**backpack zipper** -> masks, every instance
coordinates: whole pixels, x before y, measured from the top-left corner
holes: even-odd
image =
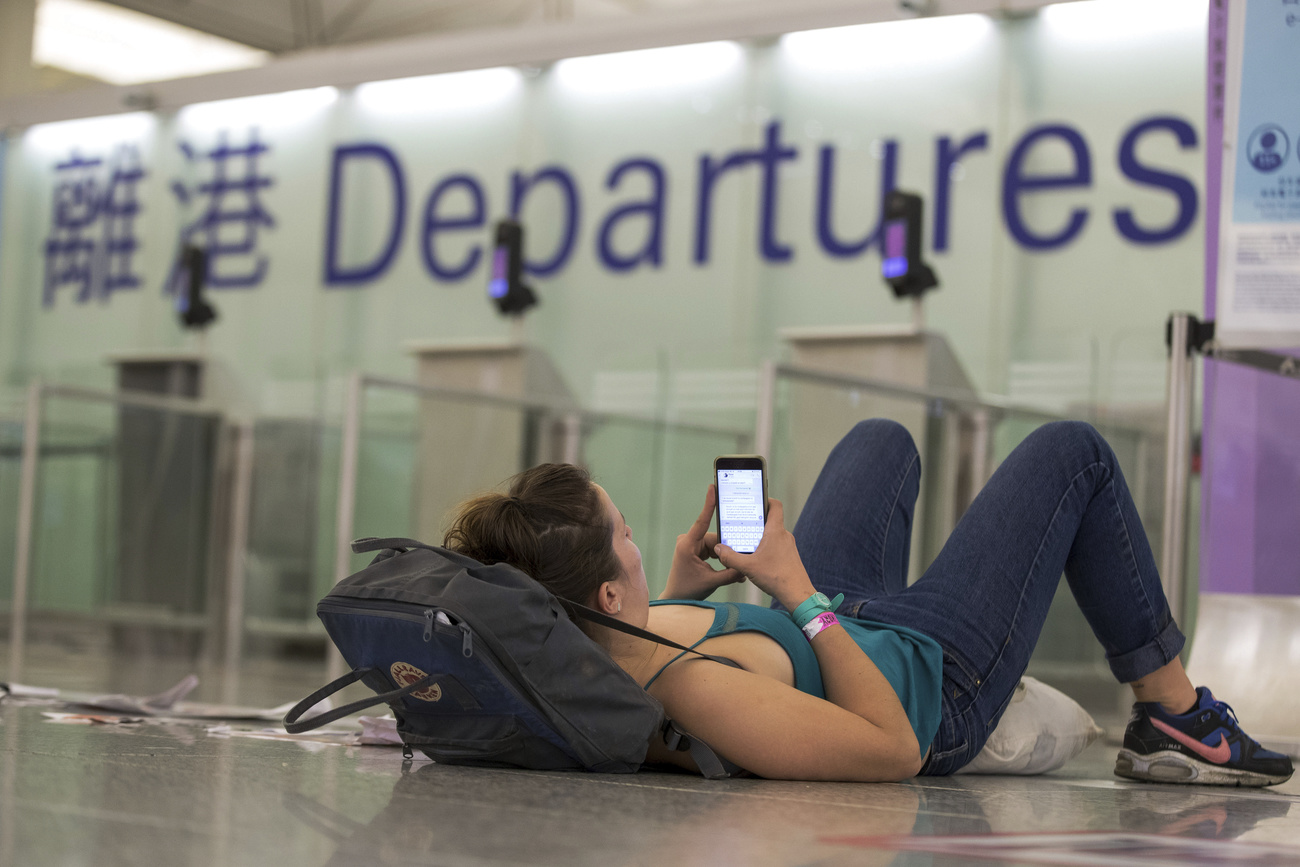
[[[354,613],[357,608],[381,612],[386,616],[408,621],[424,623],[423,641],[428,642],[432,640],[437,614],[442,613],[449,615],[447,619],[456,618],[450,625],[455,626],[462,633],[461,651],[464,658],[471,658],[474,654],[472,629],[460,616],[443,608],[427,607],[418,615],[411,612],[412,605],[408,603],[388,602],[369,600],[362,600],[349,596],[356,604],[347,607],[338,603],[323,602],[318,605],[318,610],[341,614]]]

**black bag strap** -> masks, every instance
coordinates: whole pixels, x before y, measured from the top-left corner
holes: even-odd
[[[683,731],[672,719],[665,719],[661,732],[661,737],[666,747],[673,751],[688,751],[703,777],[711,780],[746,775],[746,771],[739,766],[720,756],[704,741]]]
[[[303,713],[327,697],[360,680],[370,673],[376,673],[380,670],[372,666],[355,669],[331,682],[300,701],[287,712],[282,722],[287,733],[296,734],[312,730],[362,710],[384,703],[389,703],[433,684],[441,674],[431,674],[409,685],[335,708],[305,720],[299,721]]]
[[[431,550],[437,550],[436,546],[423,543],[413,539],[401,537],[363,537],[355,540],[350,544],[354,553],[366,553],[386,549],[400,550],[404,549],[421,548]]]
[[[636,627],[575,602],[556,597],[557,601],[572,615],[620,632],[667,646],[731,667],[741,667],[731,659],[706,654],[646,630]]]

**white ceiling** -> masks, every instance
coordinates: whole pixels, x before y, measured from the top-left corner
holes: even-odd
[[[376,41],[429,33],[496,27],[511,27],[535,23],[628,17],[640,13],[703,6],[740,6],[749,0],[108,0],[108,2],[278,54],[308,48]]]
[[[972,13],[1019,16],[1059,0],[111,0],[116,4],[276,53],[274,60],[259,67],[136,85],[88,85],[65,91],[23,94],[0,99],[0,129],[149,108],[164,112],[194,103],[323,86],[350,87],[363,82],[505,65],[542,66],[562,58],[717,40],[769,39],[793,31],[937,15]]]

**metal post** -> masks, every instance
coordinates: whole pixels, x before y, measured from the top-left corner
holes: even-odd
[[[563,430],[562,457],[563,462],[574,465],[579,465],[582,452],[582,418],[577,412],[565,413],[562,420]]]
[[[1167,390],[1167,420],[1164,507],[1162,534],[1161,567],[1162,583],[1173,615],[1185,630],[1190,626],[1183,622],[1187,604],[1187,593],[1184,557],[1187,516],[1187,496],[1190,468],[1190,422],[1194,383],[1194,361],[1190,345],[1190,314],[1176,313],[1170,319],[1170,348]]]
[[[351,570],[351,542],[354,533],[355,505],[365,381],[361,372],[354,372],[349,379],[342,429],[340,453],[340,475],[336,522],[336,539],[334,576],[336,583],[347,577]],[[347,665],[332,643],[327,648],[327,676],[331,680],[343,674]]]
[[[765,361],[760,369],[758,383],[757,408],[755,436],[755,451],[766,459],[770,458],[772,444],[777,383],[777,364],[772,361]]]
[[[225,629],[225,678],[229,686],[225,700],[233,703],[238,671],[242,658],[248,538],[255,450],[254,427],[253,422],[241,422],[235,426],[236,439],[227,563]]]
[[[754,444],[755,451],[766,459],[770,458],[772,446],[777,385],[777,364],[770,360],[763,363],[760,369],[758,382],[757,411]],[[744,588],[744,601],[751,604],[762,604],[764,593],[755,585],[746,581]]]
[[[34,515],[40,446],[43,387],[38,380],[28,386],[22,444],[19,498],[15,547],[9,659],[9,682],[15,682],[21,679],[24,660],[25,642],[26,612],[34,528]]]
[[[223,420],[218,420],[212,459],[212,480],[208,521],[208,546],[206,570],[206,596],[204,607],[207,622],[205,626],[200,665],[204,671],[219,671],[225,640],[224,624],[227,587],[226,575],[229,568],[229,546],[222,547],[218,542],[228,542],[231,520],[232,456],[234,429]],[[229,680],[229,672],[220,672],[222,680]],[[228,687],[222,686],[224,696]]]
[[[987,482],[991,474],[990,468],[992,449],[992,420],[988,410],[981,408],[971,411],[970,416],[972,425],[971,458],[971,482],[969,494],[971,502]],[[969,507],[970,502],[963,504],[963,508]]]

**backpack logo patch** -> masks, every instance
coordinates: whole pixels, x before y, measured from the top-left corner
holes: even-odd
[[[429,675],[409,663],[399,661],[392,664],[390,671],[392,678],[401,688],[417,682]],[[425,688],[409,694],[411,697],[430,702],[436,702],[441,699],[443,690],[439,684],[435,683]]]

